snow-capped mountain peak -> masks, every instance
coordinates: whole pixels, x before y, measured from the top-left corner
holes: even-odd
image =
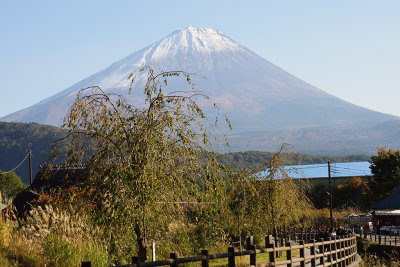
[[[203,53],[210,54],[214,52],[219,52],[227,50],[235,50],[240,49],[239,45],[231,39],[219,31],[212,29],[189,26],[183,30],[174,32],[165,38],[156,43],[152,58],[155,60],[180,53]]]
[[[99,86],[107,92],[114,92],[127,95],[129,82],[127,78],[131,73],[143,66],[152,66],[158,71],[180,70],[205,76],[207,78],[195,81],[197,88],[210,92],[219,105],[232,121],[235,130],[264,130],[272,128],[314,126],[341,125],[370,122],[379,122],[392,117],[359,107],[339,99],[323,91],[304,82],[264,59],[219,31],[212,29],[189,26],[182,30],[173,32],[164,38],[114,63],[108,67],[64,90],[30,107],[1,118],[5,121],[36,122],[44,124],[60,125],[79,89],[95,85]],[[145,77],[138,77],[137,88],[144,84]],[[140,103],[140,97],[134,95],[129,98]]]

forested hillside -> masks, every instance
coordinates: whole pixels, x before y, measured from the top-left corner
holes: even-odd
[[[54,141],[59,139],[65,135],[66,131],[56,127],[31,123],[14,123],[0,122],[0,169],[6,171],[10,170],[17,166],[25,157],[30,149],[32,150],[33,176],[36,174],[45,157],[47,152]],[[29,165],[27,159],[20,167],[15,170],[25,184],[29,184]]]
[[[32,150],[33,172],[33,177],[38,172],[39,167],[43,162],[48,151],[52,143],[65,135],[66,131],[56,127],[46,125],[42,125],[34,123],[16,123],[0,122],[0,169],[6,171],[11,170],[21,162],[27,154],[29,150]],[[250,166],[260,167],[273,157],[273,152],[247,151],[245,152],[235,152],[216,155],[219,162],[230,165],[234,169]],[[369,160],[369,156],[363,155],[333,157],[335,156],[319,156],[303,154],[291,154],[289,158],[288,164],[302,164],[325,163],[329,160],[333,162],[362,161]],[[27,159],[15,172],[21,177],[23,182],[29,184],[29,167]]]

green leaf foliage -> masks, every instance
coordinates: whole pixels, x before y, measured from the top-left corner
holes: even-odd
[[[381,200],[393,193],[393,192],[400,183],[400,150],[391,149],[383,148],[378,148],[377,155],[371,157],[371,163],[370,168],[374,178],[369,179],[368,183],[371,190],[371,203],[376,203]]]
[[[15,172],[3,173],[0,169],[0,191],[2,195],[3,196],[7,196],[5,197],[12,198],[16,196],[16,195],[27,187],[21,180],[21,179]]]
[[[140,106],[135,106],[119,95],[105,93],[100,87],[92,87],[81,90],[72,106],[70,114],[65,118],[64,127],[68,129],[69,135],[60,144],[66,156],[65,164],[86,164],[88,169],[87,185],[88,195],[93,204],[91,212],[94,223],[104,230],[104,235],[116,262],[120,262],[122,258],[137,252],[142,259],[146,259],[146,247],[150,239],[163,239],[163,233],[175,222],[179,224],[188,220],[193,220],[207,228],[210,216],[223,213],[225,193],[224,167],[215,160],[213,149],[213,142],[217,141],[217,137],[209,130],[216,127],[215,123],[207,119],[198,103],[203,105],[209,101],[208,95],[194,89],[188,74],[184,72],[166,72],[157,74],[150,68],[140,70],[147,73],[148,78],[144,88],[144,103]],[[187,82],[188,89],[171,92],[164,92],[163,87],[166,79],[181,77]],[[209,231],[204,231],[202,240],[207,240]],[[131,91],[133,95],[141,95],[140,92]],[[131,78],[135,83],[135,74]]]

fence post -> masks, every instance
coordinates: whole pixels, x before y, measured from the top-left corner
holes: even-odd
[[[322,243],[323,244],[319,246],[319,252],[323,255],[320,258],[320,264],[323,265],[324,263],[325,247],[323,243],[324,242],[323,238],[319,238],[317,241]]]
[[[299,245],[303,246],[302,247],[301,249],[300,247],[300,258],[304,258],[303,259],[300,263],[300,265],[301,267],[305,267],[305,258],[304,260],[305,254],[304,241],[302,240],[303,241],[299,241]]]
[[[339,247],[338,258],[340,261],[340,265],[339,266],[343,265],[342,264],[342,260],[341,260],[344,256],[344,252],[343,249],[345,248],[344,243],[344,241],[343,236],[339,236]]]
[[[156,250],[155,243],[153,240],[152,245],[152,260],[153,262],[156,261]]]
[[[331,262],[332,257],[331,257],[332,255],[330,254],[331,250],[331,245],[330,241],[331,243],[331,239],[329,236],[327,239],[328,243],[326,247],[327,247],[327,251],[329,254],[327,256],[327,261],[330,262]]]
[[[384,239],[384,243],[386,246],[387,240],[387,236],[385,234]]]
[[[235,267],[235,254],[234,247],[228,247],[228,252],[230,255],[228,257],[228,267]]]
[[[204,258],[206,259],[202,259],[202,267],[209,267],[209,251],[204,249],[204,250],[201,251],[201,255],[202,253],[203,258],[206,257]]]
[[[254,266],[258,265],[256,263],[256,258],[257,256],[256,251],[256,247],[255,245],[251,245],[250,248],[251,251],[254,251],[254,253],[250,254],[250,265]]]
[[[285,247],[289,247],[289,250],[286,251],[286,259],[292,261],[292,256],[291,245],[290,243],[286,243],[285,246]],[[291,262],[287,264],[287,267],[292,267],[292,262]]]
[[[314,246],[310,247],[310,253],[312,257],[313,255],[313,258],[311,260],[311,266],[314,267],[316,266],[316,259],[315,244],[315,240],[316,239],[312,240],[313,245]]]
[[[271,248],[274,250],[271,252],[269,252],[269,260],[271,264],[272,262],[274,267],[275,265],[275,245],[271,235],[269,235],[265,237],[265,244],[266,248]]]
[[[173,260],[173,263],[170,264],[170,267],[177,267],[178,265],[178,255],[175,251],[174,253],[170,253],[170,259]]]
[[[397,236],[395,236],[395,245],[397,245]]]
[[[381,244],[381,235],[378,236],[379,244]]]
[[[344,254],[346,258],[345,263],[346,266],[349,265],[349,261],[348,256],[350,255],[350,251],[349,249],[350,245],[350,241],[348,239],[351,237],[348,235],[346,235],[345,238],[346,239],[345,244],[345,254]]]
[[[296,233],[297,235],[296,231],[297,233],[296,229],[297,229],[295,226],[294,231],[294,241],[297,242],[297,236]]]
[[[140,257],[138,256],[133,256],[132,259],[132,265],[135,267],[139,267],[140,265]]]
[[[84,261],[86,262],[81,262],[81,267],[91,267],[91,262],[89,261]]]
[[[254,241],[253,236],[247,236],[246,241],[246,250],[250,250],[250,246],[252,246]]]

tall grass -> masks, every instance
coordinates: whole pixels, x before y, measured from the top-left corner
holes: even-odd
[[[91,261],[94,266],[108,266],[108,256],[106,247],[95,239],[96,230],[86,223],[84,219],[76,214],[70,214],[65,211],[60,211],[49,206],[39,207],[32,209],[26,219],[17,221],[2,219],[0,223],[1,235],[1,249],[0,262],[8,262],[3,266],[80,266],[82,261]]]

